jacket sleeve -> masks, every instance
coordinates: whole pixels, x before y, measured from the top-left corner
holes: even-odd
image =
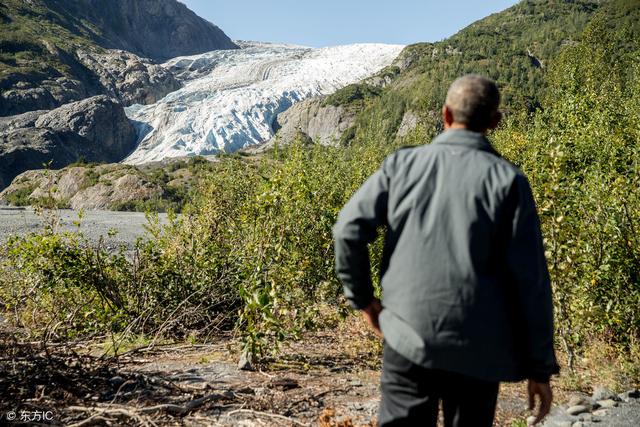
[[[333,228],[335,255],[335,267],[337,275],[343,285],[345,296],[353,307],[357,309],[362,309],[369,305],[374,296],[374,292],[371,276],[368,244],[375,240],[377,232],[377,227],[386,223],[389,182],[389,176],[387,170],[389,158],[387,158],[380,169],[375,172],[350,199],[339,214],[338,219]]]
[[[507,261],[511,276],[515,279],[515,293],[524,329],[523,333],[528,377],[539,382],[547,382],[551,375],[559,372],[554,350],[553,306],[550,279],[544,252],[540,223],[531,189],[526,178],[518,173],[511,189],[511,195],[515,203],[511,234],[507,249]]]

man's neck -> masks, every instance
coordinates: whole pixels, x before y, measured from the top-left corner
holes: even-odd
[[[467,126],[466,125],[461,123],[454,122],[449,124],[445,123],[445,126],[444,126],[446,130],[453,129],[461,129],[468,130]]]
[[[474,130],[468,128],[466,124],[455,122],[447,124],[445,121],[444,128],[446,130],[466,130],[479,133],[486,134],[486,130],[482,131]]]

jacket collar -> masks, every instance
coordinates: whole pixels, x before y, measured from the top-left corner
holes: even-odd
[[[443,144],[448,145],[463,146],[493,153],[494,155],[499,155],[484,134],[464,129],[449,129],[440,134],[433,140],[432,144]]]

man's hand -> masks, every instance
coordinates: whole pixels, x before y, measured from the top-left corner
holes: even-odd
[[[383,336],[380,328],[378,318],[382,308],[380,300],[375,297],[370,304],[362,310],[365,318],[371,327],[374,329],[375,333],[381,337]]]
[[[540,406],[534,420],[533,425],[537,424],[544,419],[544,418],[550,411],[553,398],[552,391],[549,383],[540,383],[529,379],[528,386],[529,410],[534,410],[536,405],[536,395],[539,396]]]

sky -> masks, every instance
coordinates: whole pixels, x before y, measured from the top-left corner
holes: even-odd
[[[200,16],[216,24],[232,39],[286,43],[320,47],[343,44],[371,42],[376,43],[407,44],[442,40],[475,21],[516,4],[516,0],[299,0],[180,0]]]

